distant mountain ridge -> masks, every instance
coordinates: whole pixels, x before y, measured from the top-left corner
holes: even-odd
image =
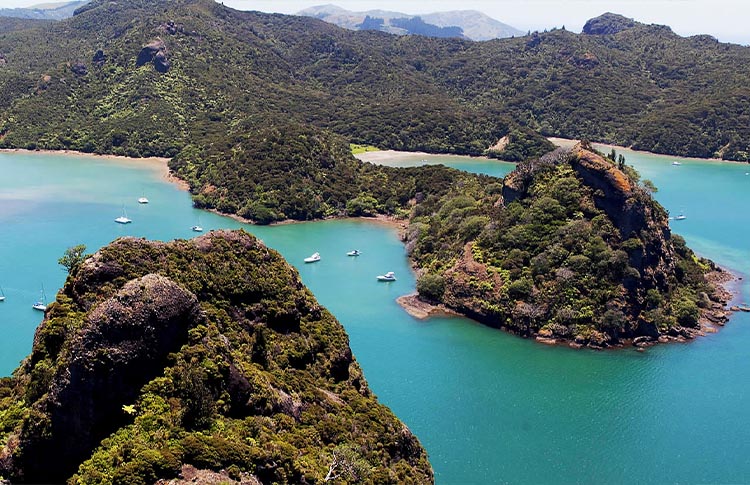
[[[498,21],[478,11],[472,10],[449,11],[415,15],[383,10],[373,10],[362,12],[355,12],[333,5],[322,5],[308,8],[298,12],[298,15],[317,18],[351,30],[377,30],[400,35],[415,34],[436,37],[463,37],[477,41],[511,37],[525,35],[522,31],[511,26]],[[459,33],[456,28],[460,29]]]
[[[59,20],[71,17],[76,9],[88,3],[90,0],[76,0],[71,2],[51,3],[39,4],[24,8],[0,8],[0,17],[8,17],[43,20]]]

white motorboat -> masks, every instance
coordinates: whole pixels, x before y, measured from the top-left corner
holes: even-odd
[[[682,214],[680,214],[674,218],[676,219],[674,220],[682,220],[686,219],[686,217],[685,215],[681,213]]]
[[[2,289],[2,287],[0,287],[0,302],[5,301],[6,298]]]
[[[321,258],[319,253],[317,252],[306,258],[304,260],[305,263],[312,263],[320,261]]]
[[[361,255],[361,253],[360,251],[355,249],[349,252],[347,252],[347,256],[357,256]]]
[[[138,203],[141,204],[148,204],[149,202],[148,198],[144,197],[140,197],[138,200]]]
[[[124,205],[123,208],[123,214],[115,219],[115,222],[121,224],[127,224],[132,222],[132,220],[128,218],[125,209]]]
[[[672,165],[677,166],[683,165],[682,164],[682,163],[678,161],[674,161],[673,160]]]
[[[198,225],[193,225],[191,229],[195,232],[203,232],[203,228],[202,227]]]
[[[33,304],[32,308],[39,311],[45,312],[47,308],[46,297],[43,286],[42,287],[41,292],[40,299]]]
[[[378,275],[377,278],[378,281],[388,282],[392,281],[396,281],[395,273],[393,272],[388,272],[384,275]]]

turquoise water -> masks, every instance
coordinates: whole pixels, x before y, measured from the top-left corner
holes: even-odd
[[[503,177],[515,168],[515,164],[513,163],[477,157],[458,156],[450,155],[431,155],[420,153],[397,152],[394,156],[390,156],[386,161],[378,161],[379,155],[383,152],[366,152],[356,156],[364,161],[369,161],[373,163],[378,163],[394,167],[410,167],[421,166],[429,164],[441,164],[464,171],[476,173],[482,173],[498,177]]]
[[[393,299],[414,289],[414,279],[394,229],[361,221],[330,221],[272,227],[246,227],[297,266],[304,281],[346,327],[355,353],[373,390],[419,437],[427,449],[439,483],[705,483],[750,481],[750,328],[750,314],[737,314],[721,332],[685,345],[660,346],[642,354],[630,350],[598,352],[543,346],[458,318],[436,318],[423,322],[411,318],[396,305]],[[0,283],[9,299],[0,305],[0,371],[8,375],[29,351],[34,329],[42,316],[30,308],[43,283],[49,297],[64,283],[65,273],[55,262],[67,247],[83,242],[92,250],[123,234],[164,239],[193,237],[190,227],[198,222],[206,229],[241,227],[236,221],[192,209],[188,195],[160,179],[159,172],[142,163],[123,163],[73,157],[0,153]],[[625,152],[626,158],[660,187],[656,196],[673,213],[683,211],[688,219],[671,223],[700,253],[743,272],[750,255],[747,207],[749,200],[750,166],[684,160],[682,166],[671,166],[673,159]],[[501,175],[513,167],[500,162],[438,158],[443,164]],[[133,223],[124,227],[114,223],[124,204]],[[379,284],[374,276],[394,270],[399,281]],[[301,260],[319,250],[321,262],[306,266]],[[344,254],[357,247],[363,256],[351,259]],[[140,207],[135,200],[145,194],[152,203]],[[748,285],[742,285],[743,299],[747,299]]]

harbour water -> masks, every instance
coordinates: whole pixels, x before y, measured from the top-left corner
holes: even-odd
[[[737,314],[723,330],[688,344],[660,346],[641,353],[629,350],[598,352],[544,346],[458,318],[413,319],[394,302],[396,297],[414,290],[414,279],[395,229],[378,224],[347,220],[257,228],[191,208],[189,195],[161,179],[159,170],[148,164],[57,155],[0,153],[0,283],[8,299],[0,305],[0,373],[8,376],[30,349],[34,329],[42,317],[30,307],[43,284],[50,299],[67,276],[56,261],[68,246],[83,243],[92,251],[123,234],[161,240],[194,237],[191,226],[199,223],[205,230],[243,227],[279,251],[298,268],[305,283],[347,328],[353,349],[374,392],[412,429],[428,450],[438,483],[585,483],[746,482],[750,480],[750,330],[750,314]],[[627,159],[660,188],[656,196],[673,214],[684,212],[686,219],[671,224],[700,253],[742,273],[750,256],[750,216],[745,210],[750,200],[748,165],[685,160],[673,167],[673,158],[624,152]],[[512,169],[512,165],[488,161],[429,157],[425,160],[500,175]],[[394,270],[398,281],[378,284],[374,276]],[[321,253],[321,262],[305,265],[302,259],[317,251]],[[133,224],[114,224],[124,207]],[[347,257],[345,252],[357,248],[363,253],[359,258]],[[141,195],[150,198],[147,206],[136,203]],[[748,285],[742,285],[742,299],[748,299]]]

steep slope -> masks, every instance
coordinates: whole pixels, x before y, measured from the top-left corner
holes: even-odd
[[[186,464],[204,470],[227,470],[234,479],[258,479],[264,483],[322,483],[327,474],[341,474],[341,482],[431,483],[433,474],[418,440],[373,396],[351,352],[344,329],[303,286],[296,271],[254,237],[242,232],[214,232],[194,240],[160,243],[130,238],[121,239],[99,251],[75,269],[36,333],[32,353],[12,376],[0,384],[0,475],[19,483],[62,482],[76,473],[73,483],[147,483],[175,477]]]
[[[579,145],[571,151],[559,150],[538,161],[523,163],[501,183],[469,185],[440,199],[430,200],[415,210],[407,243],[411,255],[423,273],[417,286],[423,298],[438,302],[491,326],[507,329],[522,336],[572,341],[573,345],[608,346],[634,339],[639,344],[693,336],[700,333],[700,318],[726,319],[722,309],[726,296],[706,279],[706,273],[717,270],[711,262],[697,259],[680,237],[671,235],[665,210],[653,199],[632,168],[604,157]]]
[[[75,150],[136,156],[177,156],[171,167],[191,184],[200,206],[248,216],[263,223],[285,218],[308,219],[345,212],[347,203],[361,195],[360,187],[372,185],[357,172],[380,170],[363,168],[351,155],[344,137],[389,148],[481,154],[505,135],[514,140],[500,156],[523,158],[544,153],[551,145],[539,136],[485,110],[465,109],[405,63],[382,51],[372,56],[363,42],[349,43],[352,34],[325,23],[304,18],[237,12],[207,0],[162,2],[163,9],[153,9],[153,2],[95,2],[87,5],[73,18],[45,29],[17,32],[0,39],[0,54],[6,63],[0,67],[0,86],[12,96],[1,99],[0,146]],[[301,205],[293,206],[277,194],[278,186],[300,188]],[[388,197],[377,201],[378,212],[397,210]],[[391,37],[369,32],[362,41],[386,42]],[[269,165],[280,178],[266,176]],[[334,178],[324,179],[322,173],[334,174]]]

